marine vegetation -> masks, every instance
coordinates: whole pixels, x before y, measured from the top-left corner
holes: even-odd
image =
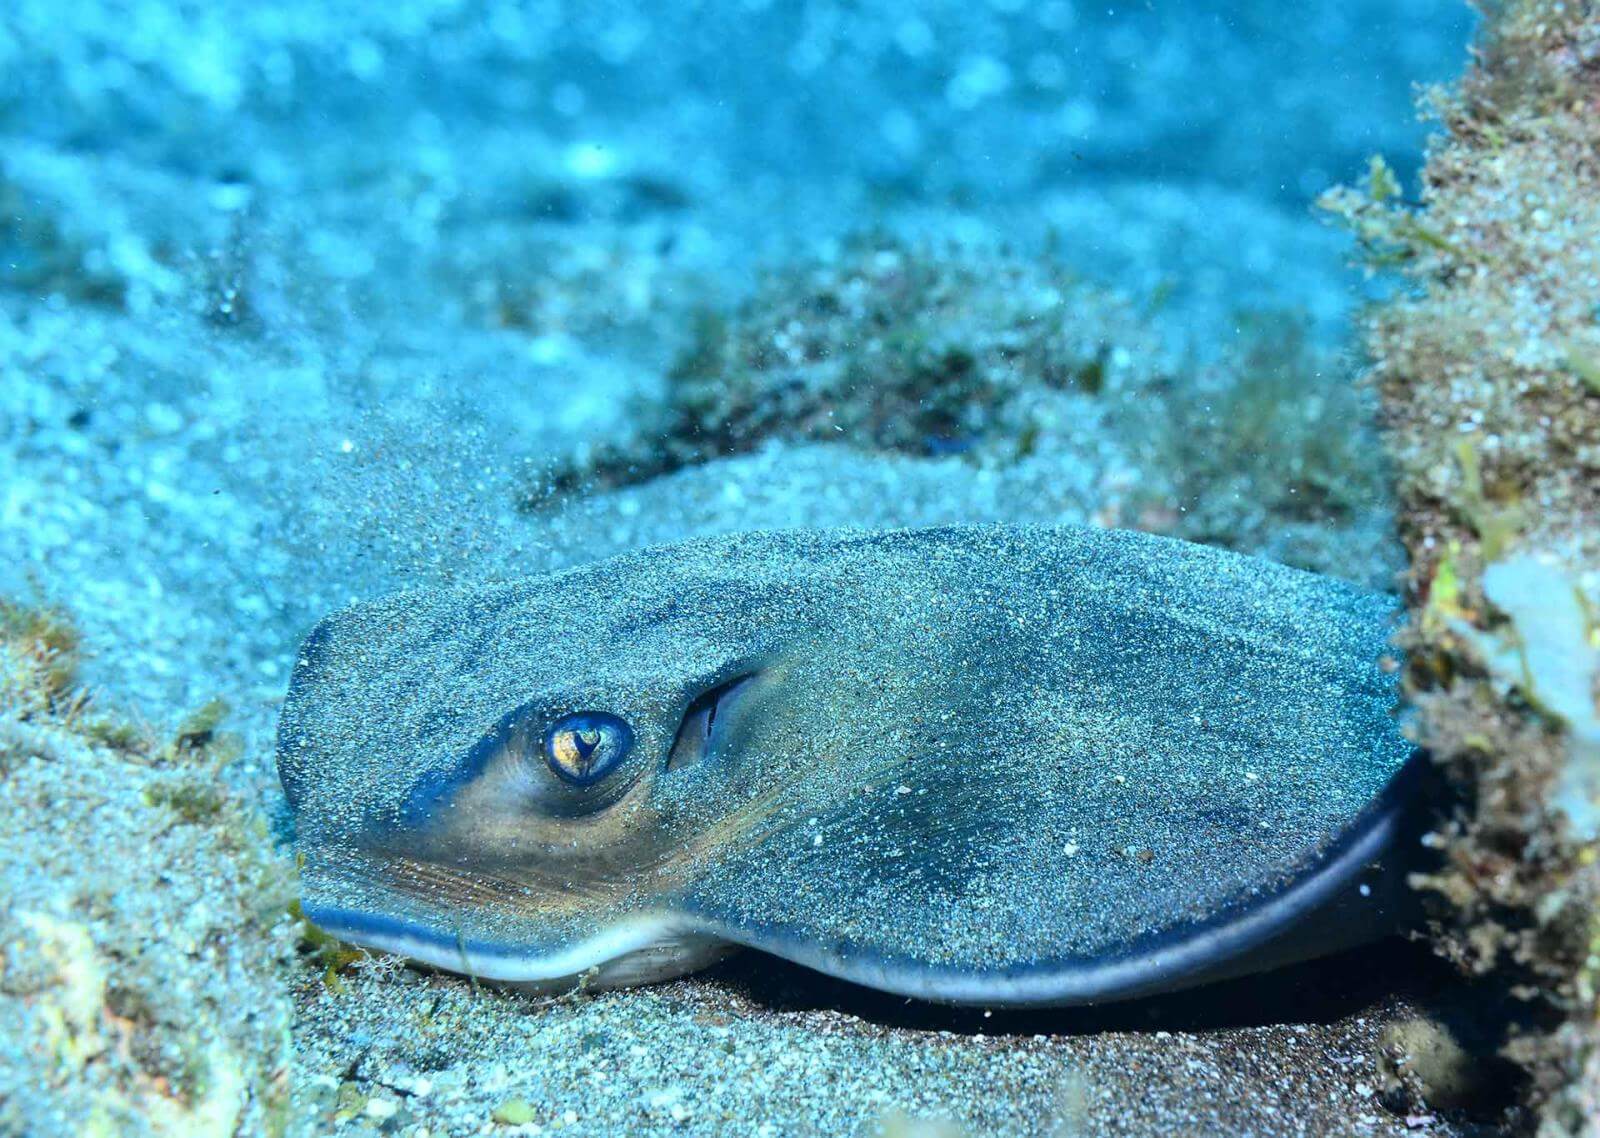
[[[1401,560],[1393,539],[1389,478],[1373,424],[1372,399],[1356,385],[1352,361],[1313,342],[1302,321],[1282,313],[1241,314],[1238,342],[1217,362],[1189,368],[1181,380],[1141,394],[1119,416],[1137,441],[1135,451],[1146,471],[1144,526],[1190,540],[1265,556],[1386,590]]]
[[[695,320],[692,341],[668,370],[665,404],[646,410],[647,422],[635,443],[592,448],[553,476],[555,489],[635,483],[688,465],[755,450],[769,442],[840,442],[863,449],[913,455],[964,454],[978,461],[1005,462],[1028,452],[1060,416],[1073,414],[1070,393],[1096,395],[1121,388],[1158,368],[1162,353],[1132,306],[1106,290],[1085,284],[1049,261],[996,250],[914,246],[895,238],[869,234],[852,239],[831,256],[769,272],[752,295],[731,311],[705,307]],[[525,504],[537,505],[548,489],[534,489]]]
[[[478,977],[514,982],[619,985],[679,975],[744,944],[861,984],[923,999],[990,1006],[1087,1003],[1171,990],[1344,948],[1405,927],[1406,807],[1416,788],[1393,713],[1395,678],[1380,662],[1394,609],[1390,598],[1262,560],[1125,530],[961,526],[923,530],[762,532],[656,547],[568,571],[477,590],[407,594],[346,609],[319,624],[301,652],[280,726],[279,772],[297,821],[307,916],[335,935]]]
[[[1466,794],[1466,805],[1441,821],[1433,841],[1446,853],[1445,868],[1418,881],[1451,906],[1438,943],[1467,972],[1499,976],[1525,1006],[1503,1050],[1532,1073],[1532,1101],[1542,1135],[1600,1134],[1600,530],[1600,100],[1600,3],[1513,0],[1482,6],[1486,22],[1480,50],[1459,85],[1427,92],[1425,105],[1443,127],[1428,151],[1420,202],[1407,203],[1389,167],[1375,159],[1367,187],[1332,192],[1323,203],[1356,232],[1374,268],[1402,272],[1407,289],[1371,315],[1366,331],[1387,442],[1399,484],[1402,535],[1409,553],[1406,694],[1417,709],[1416,738]]]
[[[94,711],[95,701],[77,682],[77,633],[61,611],[0,601],[0,903],[5,933],[0,953],[0,1131],[8,1134],[177,1135],[204,1138],[283,1133],[288,1126],[289,1006],[287,983],[292,924],[283,917],[293,881],[260,816],[221,774],[235,747],[220,727],[219,706],[204,709],[163,743],[113,712]]]

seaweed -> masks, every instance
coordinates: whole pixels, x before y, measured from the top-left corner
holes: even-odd
[[[1449,239],[1428,223],[1426,212],[1401,201],[1401,184],[1392,169],[1380,155],[1373,155],[1369,161],[1368,181],[1364,191],[1340,186],[1326,191],[1319,199],[1319,207],[1337,217],[1356,237],[1362,248],[1363,261],[1369,269],[1387,269],[1405,265],[1430,253],[1442,254],[1460,261],[1470,261],[1474,255],[1471,250]]]
[[[0,700],[26,709],[30,707],[56,713],[79,700],[77,680],[81,649],[81,637],[76,628],[60,609],[47,605],[27,605],[0,598],[0,658],[6,664],[0,676]]]
[[[1473,435],[1456,440],[1454,452],[1462,480],[1455,502],[1462,518],[1479,539],[1482,556],[1490,562],[1500,556],[1512,542],[1525,521],[1522,507],[1516,502],[1503,503],[1493,501],[1486,492],[1477,442]]]
[[[193,825],[213,822],[222,814],[229,802],[228,794],[216,785],[200,780],[186,779],[181,781],[158,783],[151,786],[144,792],[145,801],[151,806],[170,809],[185,823]]]

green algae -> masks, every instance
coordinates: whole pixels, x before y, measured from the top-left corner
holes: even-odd
[[[1482,557],[1492,561],[1499,557],[1511,544],[1525,523],[1525,513],[1519,502],[1494,502],[1485,489],[1478,442],[1472,435],[1456,440],[1453,453],[1461,473],[1461,486],[1456,505],[1463,518],[1480,540]]]
[[[147,788],[144,793],[144,799],[150,806],[169,809],[183,822],[191,825],[214,822],[224,812],[229,801],[227,792],[217,786],[196,780],[184,780],[177,782],[157,784]]]
[[[298,940],[297,946],[303,959],[308,959],[314,967],[321,967],[323,985],[331,991],[340,992],[346,990],[341,975],[350,967],[372,956],[367,951],[347,943],[323,931],[305,917],[297,896],[286,909],[294,922]]]
[[[1592,393],[1600,396],[1600,360],[1590,355],[1575,345],[1568,344],[1566,354],[1566,367],[1579,378]]]
[[[1335,217],[1355,235],[1361,246],[1363,259],[1369,269],[1395,269],[1414,262],[1428,254],[1442,254],[1461,261],[1471,260],[1474,255],[1469,249],[1448,238],[1427,222],[1425,212],[1401,200],[1403,191],[1397,176],[1381,156],[1373,155],[1370,160],[1368,182],[1364,190],[1354,190],[1348,187],[1333,187],[1318,198],[1319,207]]]
[[[226,700],[219,697],[211,700],[186,716],[179,724],[170,748],[174,753],[193,752],[205,749],[217,739],[218,729],[232,711]]]

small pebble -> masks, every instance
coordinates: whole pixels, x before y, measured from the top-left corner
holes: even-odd
[[[504,1102],[493,1110],[491,1117],[494,1121],[503,1125],[518,1126],[532,1121],[534,1117],[534,1110],[526,1100],[521,1098],[513,1098]]]

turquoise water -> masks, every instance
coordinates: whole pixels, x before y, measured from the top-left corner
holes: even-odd
[[[1364,409],[1350,389],[1351,313],[1377,287],[1346,268],[1346,240],[1314,217],[1311,203],[1385,154],[1412,189],[1423,137],[1413,85],[1449,77],[1469,31],[1451,0],[1301,5],[9,5],[0,20],[0,284],[6,481],[15,487],[0,561],[14,591],[33,566],[108,599],[153,594],[194,610],[206,659],[237,682],[281,683],[286,649],[330,603],[421,577],[490,576],[580,559],[642,539],[784,523],[1095,519],[1178,533],[1373,582],[1386,572],[1383,481],[1371,475]],[[197,693],[155,626],[166,618],[120,611],[106,637],[163,660],[121,663],[119,649],[101,664],[121,682]],[[680,495],[654,484],[662,474],[705,479],[714,494],[670,521]],[[83,506],[38,489],[74,469]],[[552,514],[594,511],[575,543]],[[667,495],[646,509],[608,494]],[[228,625],[245,611],[246,651]]]

